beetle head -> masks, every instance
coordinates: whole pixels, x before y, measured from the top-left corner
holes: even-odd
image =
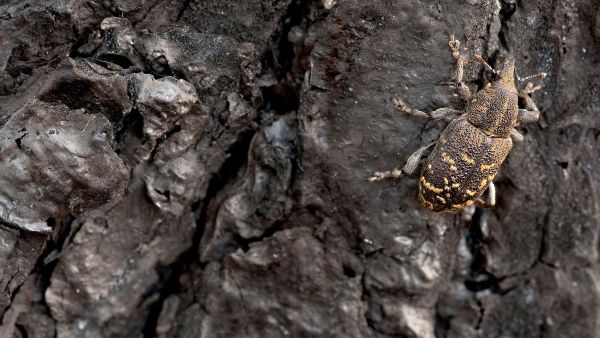
[[[499,75],[499,79],[498,81],[508,86],[515,87],[515,58],[511,55],[506,55],[504,62],[503,67]]]

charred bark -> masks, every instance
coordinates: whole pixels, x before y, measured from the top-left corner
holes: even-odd
[[[10,1],[0,4],[0,261],[0,337],[422,337],[600,337],[600,268],[598,264],[600,209],[600,2],[593,0],[514,1],[510,0],[420,1],[251,0],[247,1]],[[396,111],[390,99],[397,97],[424,111],[453,104],[449,33],[461,40],[465,55],[481,54],[493,66],[499,53],[514,54],[519,75],[547,72],[544,88],[533,95],[542,113],[539,122],[519,128],[526,140],[514,148],[496,180],[498,203],[493,209],[478,209],[469,222],[458,215],[428,212],[417,204],[415,178],[369,184],[366,179],[375,171],[401,164],[419,146],[435,140],[446,124],[409,118]],[[465,79],[473,93],[490,80],[476,61],[465,64]]]

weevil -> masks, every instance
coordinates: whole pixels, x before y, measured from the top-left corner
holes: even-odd
[[[540,73],[523,78],[517,76],[515,70],[515,59],[507,54],[502,70],[497,71],[484,61],[481,57],[477,55],[473,58],[492,74],[492,81],[472,96],[468,87],[463,81],[463,68],[466,60],[460,52],[460,42],[451,35],[448,42],[454,60],[453,75],[456,87],[456,93],[465,104],[462,110],[444,107],[428,113],[410,107],[401,100],[397,99],[392,100],[397,109],[408,115],[436,120],[452,116],[456,116],[443,131],[437,141],[422,147],[412,154],[402,168],[398,167],[384,172],[375,172],[369,181],[377,181],[389,178],[400,178],[411,174],[417,170],[419,163],[429,148],[434,147],[423,166],[419,180],[418,201],[427,209],[437,212],[457,211],[474,204],[483,207],[495,206],[496,192],[493,181],[514,143],[523,142],[523,136],[514,128],[520,124],[536,122],[539,118],[539,110],[529,95],[542,87],[529,82],[522,91],[517,90],[516,81],[524,82],[534,78],[544,78],[546,74]],[[525,109],[519,109],[518,105],[519,97],[525,101]],[[487,199],[482,197],[487,190]]]

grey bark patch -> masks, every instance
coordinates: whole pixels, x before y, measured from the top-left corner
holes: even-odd
[[[173,127],[173,123],[189,112],[193,104],[197,102],[198,98],[195,88],[188,82],[183,80],[170,77],[166,77],[159,79],[154,79],[152,75],[144,74],[134,74],[131,79],[131,90],[134,95],[135,106],[140,112],[144,120],[143,134],[151,139],[155,139],[163,135],[168,129]]]
[[[341,263],[327,259],[327,249],[313,236],[308,228],[298,228],[278,232],[274,235],[258,243],[251,244],[247,252],[238,251],[224,259],[221,273],[207,277],[216,279],[216,289],[206,290],[207,302],[206,314],[194,326],[201,329],[203,333],[216,337],[242,336],[247,337],[280,336],[295,336],[318,337],[323,335],[353,337],[369,337],[365,319],[362,315],[364,305],[361,300],[361,289],[360,278],[346,278]],[[221,319],[224,314],[241,326],[222,326]],[[254,285],[249,291],[247,285]],[[331,297],[333,291],[337,296]]]
[[[26,231],[22,232],[12,229],[8,229],[4,227],[0,227],[0,275],[3,276],[0,282],[0,312],[4,313],[5,309],[12,304],[12,298],[13,294],[23,283],[34,268],[36,260],[42,252],[47,239],[46,235],[39,234]],[[22,313],[26,310],[21,309],[18,313]]]
[[[102,113],[109,119],[113,121],[119,119],[130,111],[133,105],[127,94],[128,83],[126,78],[117,72],[109,70],[87,59],[76,59],[66,58],[47,79],[39,94],[40,100],[48,102],[60,102],[74,109],[84,108],[91,113]]]
[[[207,89],[215,85],[220,89],[227,88],[235,88],[246,67],[256,58],[256,52],[253,44],[242,44],[230,37],[213,34],[198,33],[193,28],[186,26],[167,26],[158,28],[156,33],[152,32],[142,36],[142,46],[146,59],[153,60],[160,57],[164,57],[172,69],[182,75],[200,89]]]
[[[292,201],[288,194],[291,185],[292,167],[292,152],[293,140],[289,129],[291,121],[285,117],[277,120],[254,136],[249,146],[248,153],[248,158],[243,175],[240,179],[224,189],[215,200],[214,205],[209,206],[209,212],[214,213],[207,223],[203,238],[200,244],[200,259],[204,261],[217,259],[231,248],[235,247],[241,241],[250,241],[261,238],[265,232],[273,228],[278,220],[284,219],[290,210]]]
[[[7,223],[24,230],[43,232],[51,231],[47,224],[47,220],[65,212],[79,215],[87,213],[101,205],[117,199],[123,192],[128,178],[128,174],[122,162],[111,148],[112,131],[107,119],[102,115],[87,114],[82,110],[71,110],[62,105],[53,105],[35,101],[18,110],[7,122],[0,131],[3,157],[0,161],[0,177],[7,183],[0,187],[0,218]]]

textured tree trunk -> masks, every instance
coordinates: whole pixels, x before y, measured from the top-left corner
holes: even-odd
[[[596,0],[513,0],[367,1],[347,0],[25,1],[1,1],[0,7],[0,337],[144,337],[600,337],[600,268],[598,264],[600,207],[600,3]],[[392,97],[426,111],[454,104],[451,73],[453,60],[447,43],[450,33],[461,41],[461,52],[468,57],[464,78],[473,93],[491,79],[470,56],[480,54],[494,66],[498,54],[514,54],[519,75],[548,72],[541,90],[532,95],[542,114],[539,122],[518,127],[526,140],[514,147],[496,180],[499,201],[493,209],[477,209],[469,222],[458,214],[429,212],[417,203],[415,177],[372,183],[366,180],[375,171],[401,165],[418,147],[436,140],[446,123],[408,117],[393,108]]]

